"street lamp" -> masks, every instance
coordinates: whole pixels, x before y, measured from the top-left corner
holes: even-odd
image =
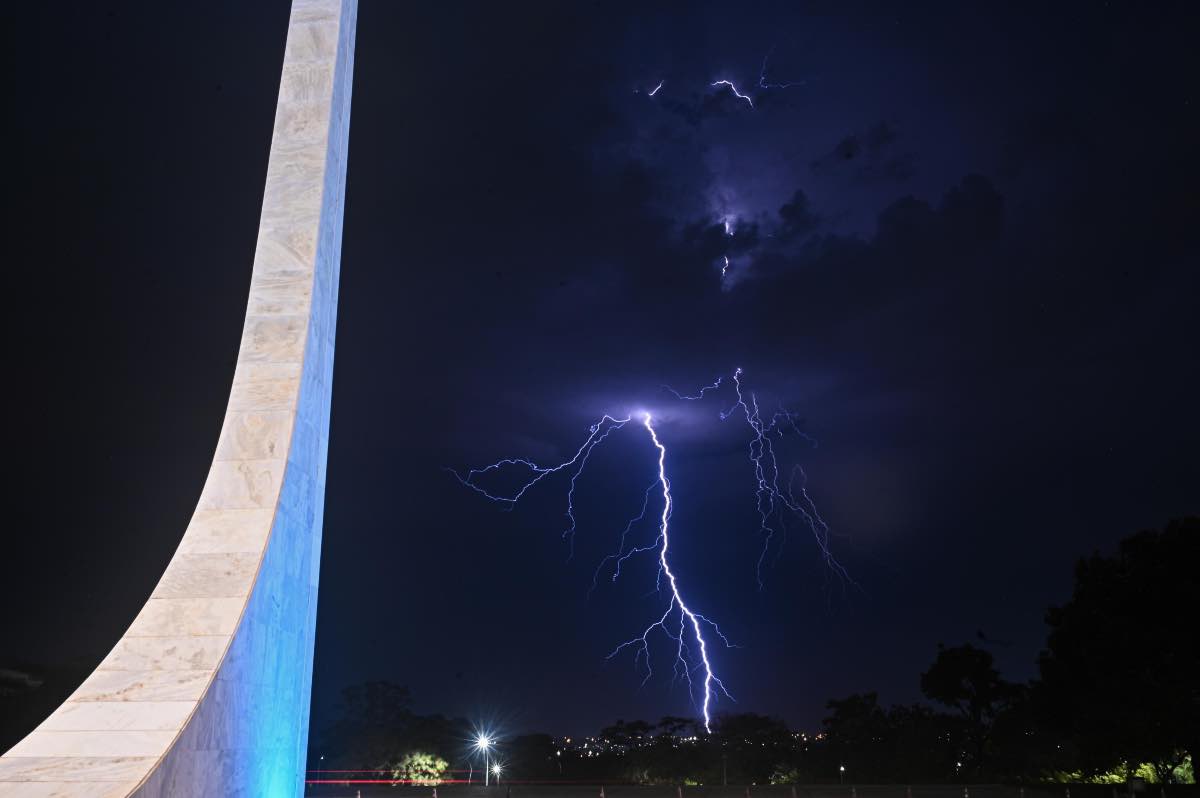
[[[842,784],[844,783],[844,774],[846,769],[844,765],[839,765],[839,783]]]
[[[497,762],[492,764],[491,771],[492,775],[494,775],[499,785],[500,781],[500,776],[503,768],[501,764]]]
[[[476,748],[483,752],[484,760],[485,786],[489,786],[489,778],[490,772],[488,766],[488,751],[493,742],[489,736],[485,734],[480,734],[476,740]]]

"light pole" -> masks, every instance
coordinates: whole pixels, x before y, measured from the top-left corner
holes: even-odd
[[[489,780],[490,772],[488,764],[488,750],[492,743],[490,737],[485,734],[479,736],[476,741],[476,748],[482,751],[484,756],[485,787],[489,785]]]
[[[500,783],[500,777],[503,769],[501,764],[497,762],[492,764],[491,773],[495,776],[498,786]]]
[[[844,784],[844,774],[846,769],[844,765],[839,765],[839,784]]]

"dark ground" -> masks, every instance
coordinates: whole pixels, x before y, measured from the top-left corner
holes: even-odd
[[[750,795],[765,798],[915,798],[1124,798],[1128,795],[1123,786],[1086,784],[1054,785],[1032,787],[986,784],[898,785],[846,785],[751,786],[659,787],[624,785],[603,785],[604,798],[678,798],[683,795],[698,798],[745,798]],[[601,795],[601,785],[552,785],[503,784],[486,788],[480,786],[442,785],[436,788],[437,798],[474,798],[520,796],[535,798],[585,798]],[[367,798],[386,795],[407,798],[434,795],[432,787],[393,787],[386,785],[309,785],[305,795],[311,798]],[[1166,789],[1173,798],[1198,798],[1200,790],[1196,785],[1171,785]],[[1160,798],[1158,785],[1148,785],[1144,798]]]

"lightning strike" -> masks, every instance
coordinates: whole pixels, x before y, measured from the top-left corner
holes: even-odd
[[[744,100],[749,104],[751,108],[754,108],[754,104],[752,98],[739,92],[737,88],[733,82],[728,80],[719,80],[709,84],[713,87],[722,86],[727,86],[737,98]]]
[[[608,562],[616,560],[616,562],[611,579],[612,583],[618,580],[622,564],[636,554],[651,550],[657,545],[657,538],[650,546],[642,547],[636,547],[626,550],[625,546],[629,533],[634,526],[644,520],[649,504],[651,493],[658,484],[657,480],[649,485],[644,494],[644,500],[639,514],[629,520],[621,534],[616,552],[603,558],[597,567],[593,577],[592,587],[590,593],[595,590],[601,573]]]
[[[666,385],[660,386],[665,390],[671,393],[678,399],[688,401],[695,401],[703,398],[708,391],[714,391],[719,390],[724,381],[724,377],[718,377],[714,383],[702,387],[695,395],[683,395],[671,387]]]
[[[657,453],[656,477],[645,490],[640,512],[629,520],[621,534],[616,552],[604,558],[595,571],[592,583],[593,591],[606,565],[615,562],[611,578],[614,582],[619,578],[622,565],[635,555],[657,551],[656,591],[662,592],[665,584],[669,594],[665,611],[638,636],[616,647],[605,657],[610,660],[628,648],[635,648],[634,664],[645,667],[644,685],[653,675],[650,653],[650,638],[657,629],[674,643],[673,675],[687,683],[690,698],[701,709],[706,730],[710,730],[712,703],[719,694],[732,698],[713,668],[709,655],[709,642],[703,633],[709,629],[726,646],[732,646],[716,623],[692,609],[684,600],[676,573],[671,569],[668,554],[670,542],[669,523],[673,507],[673,499],[666,471],[666,449],[654,427],[650,413],[643,413],[641,426],[646,430]],[[573,544],[576,525],[573,500],[576,485],[593,451],[613,433],[627,425],[632,419],[606,415],[589,428],[589,436],[570,459],[553,466],[542,466],[524,458],[506,458],[484,467],[470,470],[463,474],[447,468],[462,484],[490,500],[512,508],[530,489],[549,476],[562,473],[569,474],[566,515],[569,524],[562,536]],[[661,495],[662,509],[658,519],[658,533],[650,544],[626,547],[631,530],[645,519],[655,490]],[[505,492],[496,492],[482,486],[478,481],[505,469],[514,467],[528,472],[525,481]]]
[[[723,228],[726,236],[731,238],[734,234],[734,227],[733,222],[728,216],[723,219]],[[731,264],[728,255],[723,255],[723,265],[721,271],[722,278],[726,276]]]
[[[811,532],[827,567],[845,581],[850,581],[848,573],[833,555],[830,546],[830,528],[821,516],[807,489],[807,475],[799,464],[794,465],[785,479],[774,442],[785,435],[785,429],[804,439],[815,448],[817,442],[800,430],[794,414],[781,408],[767,419],[760,408],[756,394],[744,391],[741,380],[743,371],[737,367],[731,378],[734,394],[734,404],[719,413],[719,418],[723,421],[740,414],[745,420],[751,431],[748,453],[755,480],[755,507],[760,519],[759,530],[763,539],[763,545],[756,566],[756,576],[760,590],[765,587],[763,571],[777,534],[786,538],[788,517],[798,518]],[[667,386],[662,386],[680,400],[699,401],[709,391],[719,391],[724,379],[719,379],[694,395],[684,395]],[[775,553],[776,561],[783,550],[781,542]]]
[[[665,80],[661,80],[652,90],[648,92],[648,96],[654,97],[658,91],[662,88],[665,83]]]
[[[624,649],[633,646],[639,649],[634,659],[645,657],[647,673],[643,683],[652,676],[649,651],[649,637],[656,628],[677,642],[675,666],[675,676],[682,675],[689,685],[689,693],[694,684],[692,674],[703,669],[701,710],[706,731],[711,732],[710,705],[717,689],[728,698],[733,699],[714,672],[708,657],[707,642],[704,637],[702,623],[709,626],[729,646],[728,641],[713,622],[689,608],[681,595],[676,576],[670,567],[668,559],[669,538],[669,523],[673,505],[669,479],[665,470],[666,449],[659,439],[650,414],[644,413],[643,424],[658,452],[658,483],[661,487],[663,503],[659,524],[659,573],[666,576],[671,596],[667,609],[659,619],[646,628],[640,636],[620,645],[609,654],[608,659],[613,658]],[[689,627],[698,649],[700,664],[689,668],[685,628]],[[680,614],[679,632],[673,635],[666,625],[676,607]]]
[[[480,469],[470,469],[465,476],[452,469],[447,469],[464,485],[492,501],[506,505],[511,510],[528,490],[547,477],[564,471],[571,474],[565,514],[569,524],[560,536],[570,543],[572,555],[574,536],[577,525],[574,513],[573,500],[576,483],[585,467],[593,449],[613,432],[621,428],[631,420],[627,417],[620,419],[607,415],[590,427],[588,438],[571,459],[553,467],[543,467],[523,458],[506,458]],[[509,466],[515,466],[527,469],[532,476],[508,496],[494,494],[479,485],[476,479]]]
[[[655,552],[657,562],[655,591],[667,594],[665,610],[638,635],[618,645],[605,658],[611,660],[630,648],[634,650],[634,666],[644,668],[643,685],[652,678],[651,642],[659,631],[673,644],[673,680],[685,681],[691,701],[702,712],[705,730],[711,730],[712,703],[722,697],[733,698],[715,671],[709,654],[713,640],[734,648],[715,622],[691,607],[684,599],[680,577],[670,564],[671,526],[674,499],[666,467],[667,451],[649,412],[640,413],[640,426],[645,430],[657,454],[655,476],[644,491],[640,511],[626,522],[615,551],[602,559],[594,571],[590,593],[594,591],[606,567],[611,567],[611,582],[620,578],[622,566],[635,556]],[[807,475],[798,464],[785,477],[774,442],[786,434],[796,434],[815,446],[815,442],[801,431],[795,415],[782,407],[768,417],[761,408],[757,396],[742,386],[742,370],[738,367],[727,382],[723,376],[689,396],[663,386],[680,401],[702,401],[732,385],[733,403],[717,414],[722,421],[741,415],[751,430],[748,453],[755,482],[755,507],[759,515],[763,547],[755,567],[759,588],[763,587],[763,569],[777,535],[786,535],[788,516],[799,518],[811,530],[828,567],[848,581],[846,571],[832,555],[829,545],[830,530],[807,491]],[[565,514],[567,526],[562,535],[574,552],[574,537],[577,527],[574,504],[575,489],[596,447],[634,421],[632,416],[618,417],[607,414],[589,428],[589,435],[569,460],[548,467],[523,458],[508,458],[462,473],[447,469],[465,486],[510,510],[536,485],[555,474],[569,475]],[[649,543],[630,544],[631,533],[661,501],[656,534]],[[511,468],[526,472],[521,483],[502,492],[480,484]],[[775,548],[776,560],[783,544]]]

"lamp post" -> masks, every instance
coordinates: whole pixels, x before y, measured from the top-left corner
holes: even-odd
[[[498,786],[500,783],[500,778],[502,771],[502,765],[498,762],[492,764],[491,769],[491,773],[495,776]]]
[[[478,737],[476,741],[476,748],[484,753],[484,762],[485,786],[489,786],[489,781],[490,771],[488,763],[488,751],[493,741],[485,734]]]
[[[844,774],[846,769],[844,765],[839,765],[839,784],[844,784]]]

